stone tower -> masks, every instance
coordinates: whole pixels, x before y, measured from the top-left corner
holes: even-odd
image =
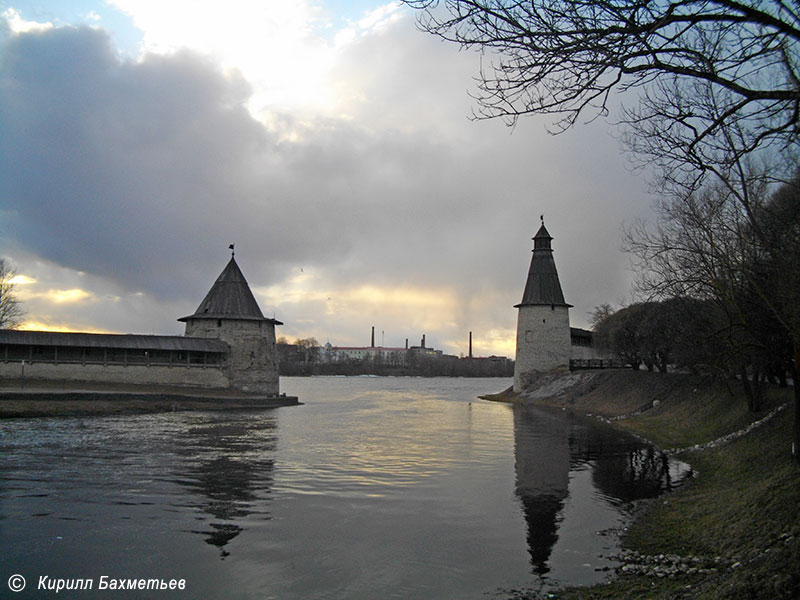
[[[220,339],[228,344],[230,348],[226,363],[226,371],[232,388],[249,393],[269,395],[279,395],[279,379],[277,359],[275,326],[283,324],[277,320],[264,317],[232,253],[231,259],[193,315],[177,319],[186,323],[185,336]]]
[[[514,383],[514,390],[519,391],[524,387],[529,376],[534,373],[556,370],[568,370],[571,351],[569,312],[570,305],[565,302],[554,261],[551,243],[553,239],[546,229],[542,218],[542,224],[534,239],[534,249],[523,297],[521,303],[515,306],[518,310],[518,318]]]

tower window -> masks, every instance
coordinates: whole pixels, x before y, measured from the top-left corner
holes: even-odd
[[[222,321],[223,320],[219,319],[217,321],[217,327],[221,327],[222,325]]]

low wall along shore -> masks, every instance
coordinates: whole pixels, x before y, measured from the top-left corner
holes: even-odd
[[[105,383],[115,383],[133,385],[162,385],[226,389],[230,384],[222,367],[218,366],[193,365],[99,364],[63,363],[29,361],[0,362],[0,379],[4,380],[51,381]]]

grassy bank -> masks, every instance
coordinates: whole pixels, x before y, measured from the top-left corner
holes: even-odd
[[[735,441],[697,451],[679,453],[680,458],[692,464],[698,475],[682,488],[645,506],[622,540],[625,550],[649,556],[670,555],[703,557],[711,561],[720,556],[728,566],[711,573],[659,577],[623,574],[607,585],[563,590],[555,596],[570,599],[617,598],[799,598],[800,590],[800,470],[789,454],[793,413],[791,406]],[[776,407],[791,401],[792,390],[770,389],[762,413],[750,414],[739,390],[710,380],[681,375],[611,371],[603,373],[561,375],[561,382],[545,379],[521,396],[518,401],[543,403],[614,419],[616,425],[643,436],[663,448],[682,448],[705,444],[759,420]]]

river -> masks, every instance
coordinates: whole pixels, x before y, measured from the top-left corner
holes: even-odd
[[[493,379],[319,377],[281,379],[282,392],[298,396],[306,405],[259,411],[186,412],[133,416],[23,419],[0,421],[0,597],[4,597],[10,575],[23,575],[28,585],[13,598],[56,597],[55,591],[36,590],[42,581],[90,580],[93,589],[60,593],[60,597],[107,598],[110,593],[98,589],[100,578],[184,579],[185,590],[146,592],[115,591],[112,597],[271,599],[455,599],[504,598],[508,589],[546,590],[561,584],[589,584],[604,580],[615,563],[606,557],[619,549],[615,531],[626,524],[631,501],[657,495],[680,479],[687,465],[667,461],[645,444],[604,425],[568,414],[483,401],[476,396],[506,388],[511,380]]]

